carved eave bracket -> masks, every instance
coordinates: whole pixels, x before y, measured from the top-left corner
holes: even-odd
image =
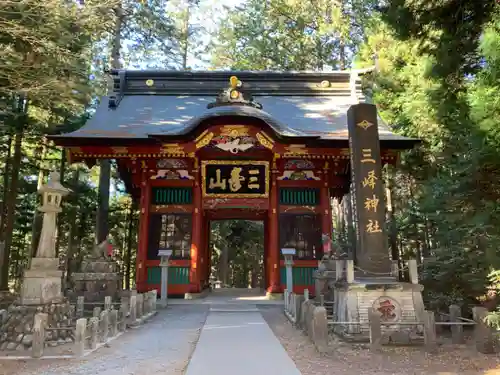
[[[206,106],[209,109],[220,106],[237,105],[249,106],[254,108],[261,109],[263,108],[262,104],[255,102],[253,96],[244,90],[244,84],[235,76],[230,77],[230,86],[228,89],[224,89],[216,98],[215,102],[210,103]]]

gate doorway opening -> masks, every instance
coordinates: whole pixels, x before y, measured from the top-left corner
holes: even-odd
[[[211,256],[210,263],[210,283],[213,290],[227,288],[262,290],[266,288],[265,267],[265,227],[264,220],[210,220],[210,232],[209,247]]]

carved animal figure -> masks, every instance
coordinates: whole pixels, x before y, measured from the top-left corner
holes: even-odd
[[[217,147],[225,151],[228,151],[234,154],[238,153],[240,151],[244,151],[254,146],[252,143],[240,144],[240,139],[238,138],[233,140],[232,141],[223,143],[223,142],[216,144],[216,148]]]

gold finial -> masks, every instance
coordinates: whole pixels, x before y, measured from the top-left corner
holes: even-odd
[[[322,88],[327,88],[331,86],[331,85],[330,81],[326,80],[323,80],[320,85],[321,85]]]
[[[230,79],[230,85],[232,89],[234,89],[241,86],[242,84],[240,80],[235,76],[231,76]]]

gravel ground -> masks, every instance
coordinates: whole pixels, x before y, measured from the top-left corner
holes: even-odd
[[[280,308],[261,308],[262,315],[280,341],[303,375],[311,375],[326,374],[335,375],[354,374],[387,375],[391,374],[408,375],[500,375],[500,357],[496,355],[483,355],[478,353],[472,348],[464,346],[460,348],[444,345],[440,347],[438,353],[433,355],[424,352],[421,347],[385,347],[381,353],[373,353],[363,345],[354,345],[336,341],[332,343],[332,349],[331,353],[323,355],[318,354],[306,336],[300,331],[293,327],[283,314]]]
[[[199,305],[185,305],[181,306],[172,306],[166,311],[161,311],[150,321],[136,329],[130,330],[120,337],[110,343],[109,347],[104,347],[81,360],[32,360],[26,361],[0,360],[0,375],[117,375],[121,374],[134,375],[179,375],[183,373],[196,344],[202,327],[206,319],[208,307]]]

